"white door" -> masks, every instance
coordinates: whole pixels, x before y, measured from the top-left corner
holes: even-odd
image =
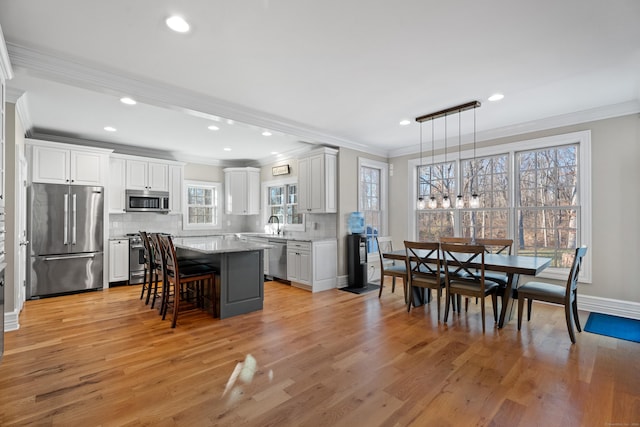
[[[17,313],[21,310],[26,297],[26,279],[27,257],[27,234],[26,230],[27,220],[27,204],[26,187],[28,172],[28,165],[24,153],[20,152],[18,162],[18,174],[19,179],[17,185],[17,195],[18,207],[17,211],[18,239],[19,243],[16,253],[18,254],[17,261],[20,265],[13,271],[18,271],[18,277],[17,288],[15,294],[15,306]]]

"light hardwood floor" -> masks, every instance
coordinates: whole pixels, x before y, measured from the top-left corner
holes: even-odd
[[[571,345],[560,307],[535,304],[532,320],[518,334],[515,317],[501,330],[489,327],[483,336],[478,306],[471,303],[468,314],[454,314],[447,325],[436,322],[435,305],[406,312],[400,288],[394,295],[387,285],[380,300],[375,291],[361,296],[337,290],[313,294],[275,282],[266,282],[264,311],[218,321],[198,311],[181,314],[176,330],[138,299],[139,287],[120,287],[101,291],[27,302],[20,317],[21,329],[5,334],[5,355],[0,365],[0,425],[121,426],[155,425],[284,426],[587,426],[636,425],[640,422],[640,345],[584,332],[577,334],[577,345]]]

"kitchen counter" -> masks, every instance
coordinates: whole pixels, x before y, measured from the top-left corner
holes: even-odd
[[[246,233],[235,233],[240,238],[246,237],[247,238],[252,238],[250,237],[286,242],[291,241],[314,242],[336,240],[336,237],[324,237],[318,238],[304,237],[288,235],[280,235],[264,233],[257,233],[250,232]]]
[[[185,237],[181,238],[173,238],[174,246],[186,249],[200,252],[206,254],[213,254],[237,252],[245,252],[265,249],[269,249],[273,246],[252,242],[246,242],[215,237]]]
[[[270,245],[232,240],[212,236],[210,237],[186,237],[173,239],[177,254],[179,258],[201,260],[206,257],[208,264],[212,265],[219,271],[219,279],[216,284],[218,296],[217,301],[219,314],[221,319],[243,314],[262,309],[264,296],[264,249],[270,249]]]

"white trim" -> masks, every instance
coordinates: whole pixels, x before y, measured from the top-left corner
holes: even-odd
[[[295,184],[299,193],[300,188],[298,184],[298,177],[289,177],[285,177],[268,181],[262,181],[262,188],[263,199],[262,210],[262,222],[266,224],[270,215],[268,208],[268,187]],[[304,232],[306,229],[306,214],[299,212],[302,216],[302,224],[282,224],[282,231],[286,230],[289,231],[300,231]]]
[[[182,214],[183,218],[182,225],[182,230],[205,230],[222,229],[222,211],[224,210],[222,201],[223,197],[222,190],[222,183],[218,182],[191,180],[183,180],[183,192],[182,190],[183,197],[183,210]],[[202,224],[190,224],[188,220],[188,186],[193,186],[206,187],[215,189],[216,201],[215,199],[216,212],[214,225]]]
[[[0,72],[2,77],[6,80],[12,79],[14,75],[9,55],[1,27],[0,28]]]
[[[4,313],[4,330],[5,332],[18,330],[20,328],[19,319],[19,310],[12,310],[14,311]]]
[[[382,216],[381,221],[381,226],[382,230],[379,230],[380,235],[386,235],[389,233],[388,218],[389,214],[388,197],[389,163],[378,161],[363,157],[358,157],[358,167],[356,181],[358,184],[357,196],[358,210],[362,212],[360,188],[361,190],[360,179],[360,171],[362,166],[378,169],[381,171],[381,180],[380,199]]]
[[[640,320],[640,303],[628,301],[610,299],[606,298],[589,296],[580,294],[580,290],[578,290],[578,309],[590,312],[600,313]]]

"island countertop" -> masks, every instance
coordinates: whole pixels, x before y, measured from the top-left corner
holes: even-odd
[[[273,248],[272,246],[267,244],[262,244],[254,242],[246,242],[234,240],[230,240],[218,237],[185,237],[173,239],[174,245],[179,248],[188,249],[207,254],[215,254],[235,252],[243,252],[267,249]]]

